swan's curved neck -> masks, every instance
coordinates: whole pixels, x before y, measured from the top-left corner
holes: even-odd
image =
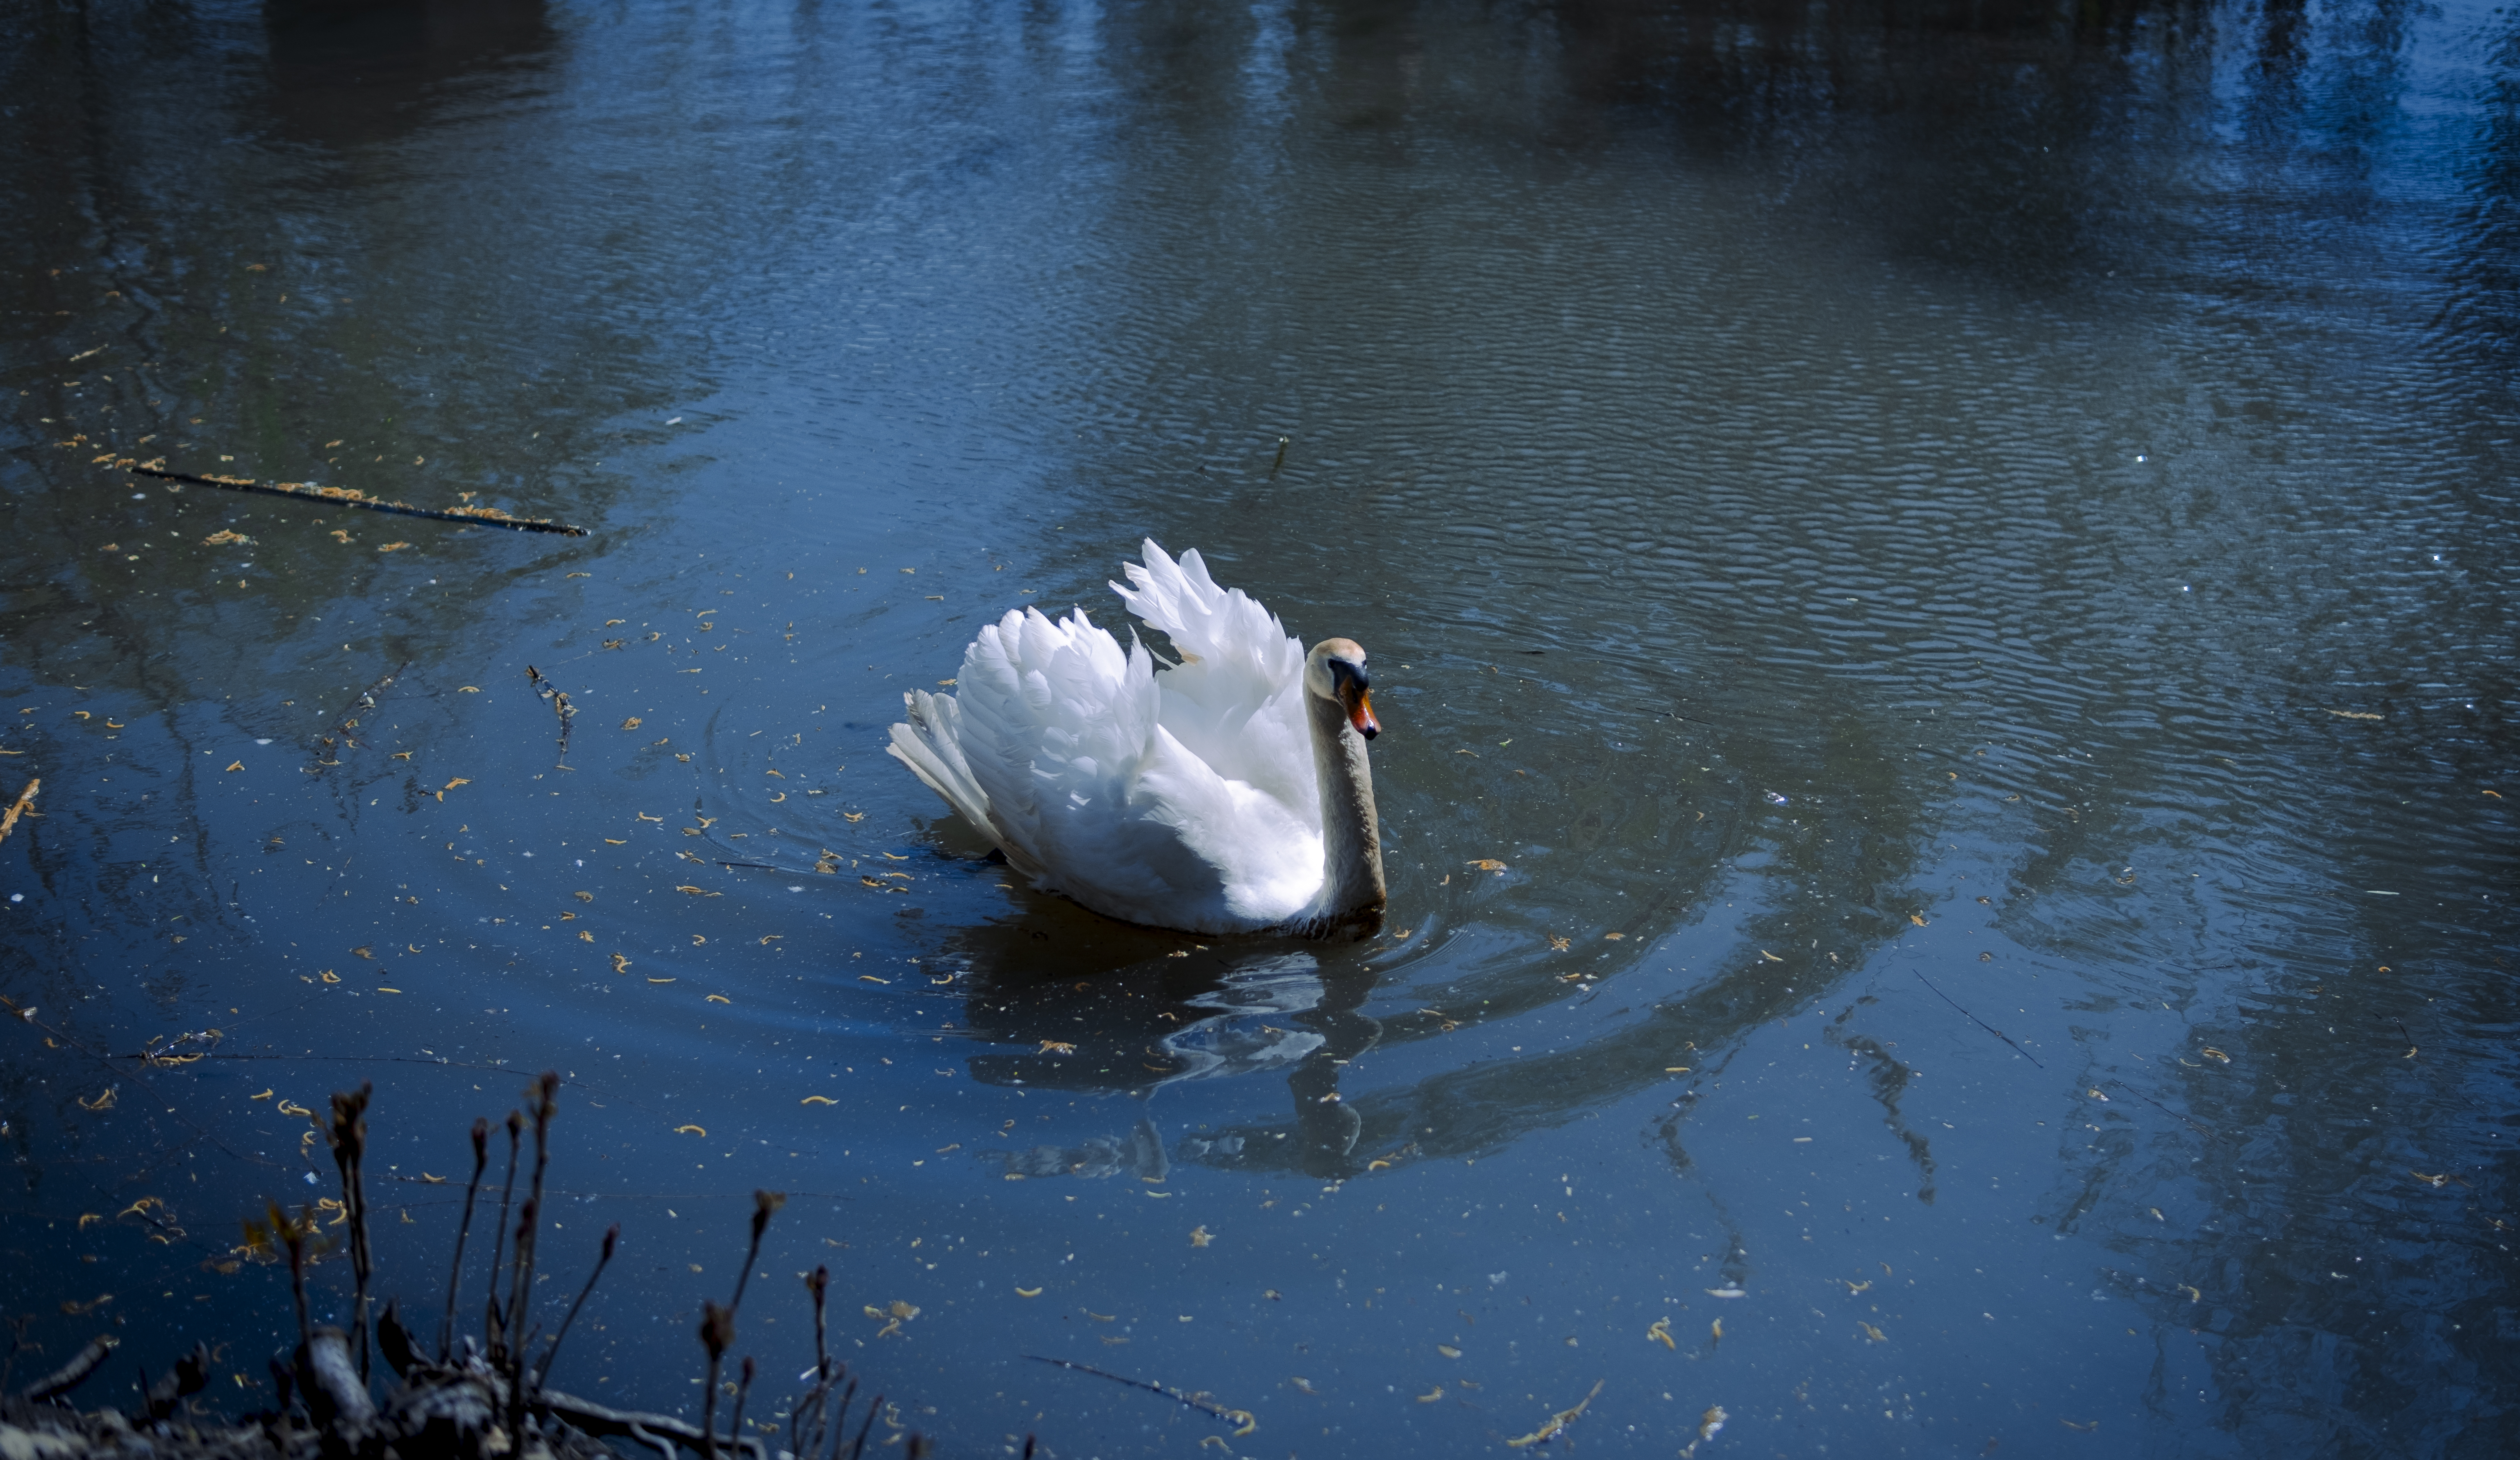
[[[1379,845],[1378,819],[1365,739],[1353,729],[1342,707],[1331,699],[1306,694],[1324,822],[1324,886],[1309,923],[1321,934],[1361,927],[1363,935],[1377,924],[1386,902],[1386,885]]]

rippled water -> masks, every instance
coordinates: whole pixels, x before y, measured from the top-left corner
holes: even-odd
[[[786,1191],[739,1334],[779,1392],[812,1351],[796,1272],[832,1264],[839,1349],[953,1455],[1038,1434],[1056,1455],[1468,1453],[1523,1437],[1590,1393],[1573,1444],[1668,1456],[1728,1415],[1700,1454],[2502,1455],[2520,1442],[2515,1269],[2513,356],[2520,22],[2486,6],[1062,5],[998,6],[131,5],[22,10],[0,29],[0,247],[9,279],[0,778],[43,789],[3,845],[7,1308],[53,1361],[103,1326],[126,1343],[92,1400],[207,1334],[229,1337],[226,1404],[268,1402],[262,1353],[294,1333],[285,1275],[233,1254],[242,1216],[334,1190],[297,1108],[374,1080],[382,1286],[435,1313],[475,1115],[504,1116],[533,1071],[560,1070],[551,1316],[609,1222],[625,1242],[552,1382],[618,1402],[697,1411],[698,1302],[732,1287],[755,1186]],[[1022,890],[879,749],[903,689],[950,677],[975,626],[1021,602],[1124,617],[1103,584],[1146,536],[1204,554],[1308,640],[1347,633],[1374,654],[1391,925],[1368,946],[1196,940],[1121,927]],[[513,533],[132,478],[164,465],[571,521],[587,538]],[[1249,1435],[1186,1405],[1039,1357],[1201,1392],[1257,1420]]]

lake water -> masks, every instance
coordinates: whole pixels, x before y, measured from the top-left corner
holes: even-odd
[[[1592,1395],[1553,1448],[1632,1456],[1708,1455],[2504,1455],[2520,1444],[2520,1002],[2514,996],[2520,15],[2479,4],[1754,5],[1354,3],[29,5],[0,23],[2,793],[43,787],[0,850],[6,1304],[49,1366],[99,1330],[125,1341],[92,1401],[221,1336],[220,1404],[268,1403],[265,1354],[294,1337],[286,1272],[238,1257],[244,1217],[336,1193],[300,1108],[373,1080],[380,1278],[434,1336],[475,1116],[504,1117],[535,1071],[561,1072],[543,1322],[555,1326],[608,1223],[625,1235],[551,1382],[621,1404],[698,1412],[698,1305],[733,1288],[755,1187],[785,1191],[738,1328],[771,1416],[813,1351],[801,1271],[833,1268],[832,1345],[947,1454],[1361,1456],[1500,1452]],[[1020,603],[1126,621],[1106,583],[1146,537],[1204,555],[1307,640],[1348,634],[1373,654],[1391,921],[1365,945],[1195,939],[1119,926],[1024,889],[880,749],[905,688],[950,679],[974,629]],[[585,538],[514,532],[134,478],[129,461],[582,524]],[[1205,1394],[1236,1423],[1106,1375]]]

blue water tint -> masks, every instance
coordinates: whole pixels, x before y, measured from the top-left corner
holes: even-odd
[[[802,1273],[832,1267],[835,1351],[945,1453],[1454,1453],[1516,1441],[1589,1397],[1558,1445],[1620,1453],[2503,1455],[2514,1446],[2514,776],[2513,20],[2484,5],[1491,9],[1439,3],[630,8],[443,4],[106,7],[0,21],[0,248],[7,269],[0,794],[42,785],[0,849],[0,1133],[15,1163],[9,1304],[47,1366],[101,1330],[158,1368],[201,1336],[226,1343],[221,1405],[269,1403],[263,1356],[295,1337],[288,1281],[241,1234],[264,1203],[335,1196],[324,1097],[372,1080],[380,1281],[434,1339],[476,1116],[500,1119],[539,1070],[562,1073],[537,1317],[554,1326],[609,1223],[624,1242],[551,1381],[607,1402],[698,1415],[699,1303],[732,1291],[756,1187],[784,1192],[738,1326],[770,1423],[813,1353]],[[944,689],[977,627],[1026,604],[1127,626],[1107,583],[1146,538],[1202,554],[1307,641],[1347,634],[1372,652],[1389,920],[1361,944],[1194,937],[1114,924],[1028,887],[882,751],[906,688]],[[131,476],[147,464],[584,525],[559,536]],[[314,1271],[319,1318],[347,1305],[338,1259]],[[487,1286],[476,1216],[465,1326]],[[1106,1376],[1200,1394],[1241,1423]]]

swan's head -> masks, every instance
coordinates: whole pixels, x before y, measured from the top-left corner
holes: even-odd
[[[1352,640],[1335,638],[1323,641],[1311,650],[1305,669],[1305,686],[1311,694],[1339,704],[1350,724],[1361,736],[1371,741],[1379,731],[1370,702],[1366,652]]]

